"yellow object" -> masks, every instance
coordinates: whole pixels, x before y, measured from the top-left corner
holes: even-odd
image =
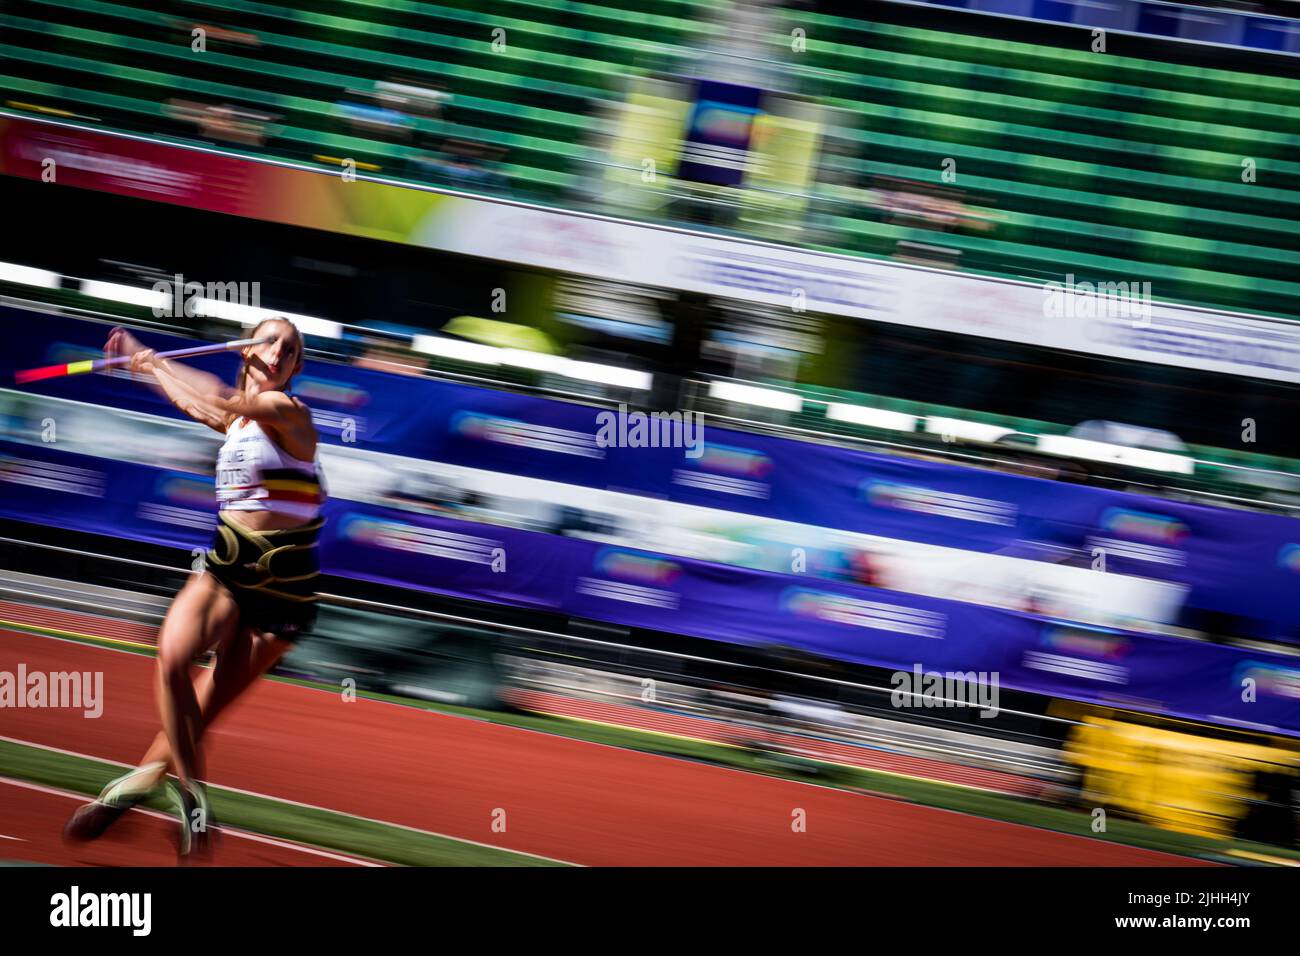
[[[11,108],[21,109],[69,118],[77,115],[69,111],[40,105],[8,100],[5,105]]]
[[[451,319],[441,331],[445,334],[451,334],[483,344],[545,354],[556,354],[558,350],[553,340],[541,330],[520,324],[465,315]]]
[[[342,165],[346,162],[346,158],[335,157],[319,154],[314,154],[313,158],[320,162],[330,163],[336,165]],[[379,171],[381,167],[375,164],[356,160],[352,160],[357,169],[368,171]]]
[[[1221,838],[1229,838],[1248,811],[1248,801],[1260,797],[1251,789],[1255,774],[1261,770],[1296,772],[1300,759],[1295,750],[1261,738],[1261,743],[1215,738],[1200,734],[1088,714],[1072,733],[1066,748],[1067,758],[1082,769],[1085,795],[1157,826],[1186,833]]]

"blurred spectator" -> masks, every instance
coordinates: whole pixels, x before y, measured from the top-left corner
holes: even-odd
[[[964,195],[960,190],[894,177],[877,177],[875,188],[870,194],[875,204],[884,214],[886,222],[925,232],[921,235],[897,241],[895,256],[900,259],[927,265],[956,266],[961,254],[958,249],[920,241],[926,233],[969,232],[990,233],[997,223],[986,211],[977,211],[966,203]]]
[[[204,50],[214,44],[257,49],[263,46],[260,36],[254,31],[216,23],[206,19],[208,11],[199,9],[203,4],[191,3],[186,5],[194,8],[188,14],[178,11],[177,16],[169,17],[165,22],[168,28],[183,33],[182,42],[188,47],[201,37]]]
[[[411,350],[408,340],[395,339],[383,335],[364,333],[355,336],[355,356],[353,363],[356,367],[377,371],[408,375],[422,375],[428,370],[428,361],[424,356]]]
[[[200,137],[211,141],[228,142],[246,146],[262,147],[268,138],[268,125],[280,117],[270,114],[255,112],[228,104],[209,104],[173,98],[164,103],[164,114],[183,123],[193,123]]]
[[[388,142],[410,143],[417,134],[419,125],[417,118],[428,120],[441,119],[444,108],[451,101],[451,95],[442,90],[394,74],[378,82],[370,89],[348,88],[336,105],[342,117],[356,135]]]
[[[439,151],[426,153],[414,160],[415,167],[428,177],[456,188],[479,192],[509,193],[509,183],[506,177],[493,167],[504,154],[504,149],[460,138],[446,140]]]
[[[202,30],[207,42],[223,42],[247,47],[258,48],[262,47],[261,39],[256,33],[229,29],[209,23],[195,22],[186,25],[185,30],[193,37],[196,30]]]
[[[375,91],[349,88],[344,91],[344,95],[335,105],[344,121],[356,136],[376,139],[386,142],[408,142],[414,133],[414,123],[406,113],[389,105],[393,100],[380,97]]]
[[[432,119],[440,119],[445,108],[452,100],[451,94],[435,84],[430,85],[397,75],[376,83],[373,98],[378,105],[410,115]]]

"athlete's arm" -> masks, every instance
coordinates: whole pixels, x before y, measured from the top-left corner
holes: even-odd
[[[280,391],[263,392],[250,396],[226,384],[219,378],[170,359],[159,359],[155,354],[142,355],[139,362],[133,361],[132,366],[151,373],[173,404],[195,419],[224,433],[231,419],[245,417],[268,427],[292,447],[315,445],[315,433],[307,407],[294,398]]]
[[[266,392],[250,397],[223,382],[219,377],[170,359],[160,359],[155,350],[145,348],[126,330],[119,327],[112,332],[105,350],[107,356],[126,354],[133,356],[128,368],[135,372],[151,376],[154,383],[169,401],[185,414],[223,434],[233,418],[246,417],[269,427],[286,442],[296,447],[315,447],[316,437],[309,410],[301,402],[281,392]]]
[[[221,407],[221,389],[234,390],[215,377],[167,359],[158,359],[152,350],[142,350],[133,356],[130,369],[150,375],[167,398],[182,412],[221,433],[225,433],[232,414]],[[212,380],[205,382],[199,375]]]
[[[204,378],[216,380],[214,376],[170,362],[171,375],[158,375],[156,366],[162,363],[157,359],[155,350],[146,348],[132,335],[122,327],[112,329],[104,350],[105,358],[130,357],[129,370],[137,374],[148,376],[150,384],[182,412],[217,431],[224,433],[227,424],[219,409],[202,400],[202,390],[209,384]]]

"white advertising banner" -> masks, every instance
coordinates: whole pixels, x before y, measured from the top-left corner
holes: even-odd
[[[256,161],[207,146],[162,143],[145,137],[0,112],[0,174],[42,179],[43,157],[60,156],[60,183],[220,212],[416,245],[540,268],[670,289],[681,289],[816,313],[829,313],[1092,354],[1288,382],[1300,382],[1300,321],[1154,303],[1150,283],[1120,281],[1101,291],[1068,278],[1060,285],[1003,280],[846,255],[809,251],[739,238],[487,199],[360,176],[353,182],[331,172],[282,160]]]
[[[458,253],[513,262],[532,267],[722,296],[734,299],[1017,342],[1037,346],[1289,382],[1300,382],[1300,322],[1152,302],[1149,283],[1121,282],[1099,290],[1068,277],[1062,284],[1020,282],[778,246],[764,243],[510,204],[462,199],[433,211],[413,232],[412,242]]]

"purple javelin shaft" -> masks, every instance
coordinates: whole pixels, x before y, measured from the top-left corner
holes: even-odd
[[[268,336],[260,338],[253,338],[220,343],[216,343],[165,352],[157,352],[157,358],[180,358],[208,354],[271,342],[274,337]],[[94,360],[92,371],[97,371],[107,368],[129,363],[131,356],[127,355],[109,359]]]

